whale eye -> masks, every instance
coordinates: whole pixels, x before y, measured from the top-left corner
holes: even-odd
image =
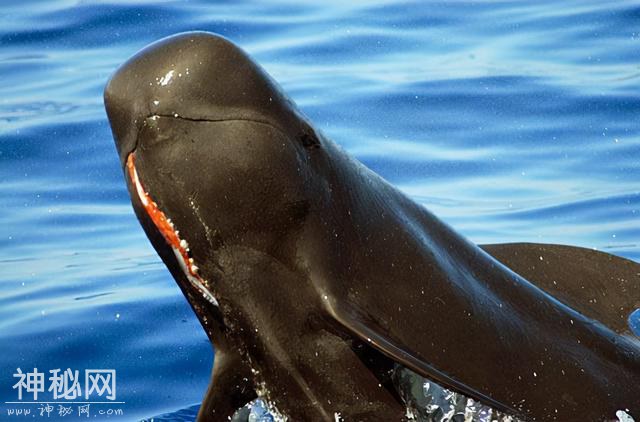
[[[628,323],[631,330],[636,336],[640,337],[640,308],[638,308],[629,315],[628,319]]]
[[[313,149],[318,148],[320,148],[320,143],[318,139],[314,136],[307,133],[304,133],[299,136],[300,143],[301,142],[305,148]]]

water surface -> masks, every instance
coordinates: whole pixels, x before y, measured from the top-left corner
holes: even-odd
[[[4,1],[0,7],[0,272],[0,409],[4,418],[8,402],[17,400],[13,375],[18,367],[27,370],[110,368],[117,369],[117,395],[126,416],[119,420],[134,420],[182,409],[187,421],[207,386],[213,353],[190,308],[148,242],[132,212],[102,103],[102,90],[111,72],[132,54],[154,40],[184,30],[207,30],[223,34],[246,49],[284,88],[319,128],[366,164],[477,243],[523,241],[562,243],[598,249],[640,261],[640,28],[640,5],[629,1],[522,2],[260,1],[165,1]]]

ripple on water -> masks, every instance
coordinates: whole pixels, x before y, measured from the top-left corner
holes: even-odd
[[[103,86],[114,69],[146,44],[176,32],[199,29],[221,33],[243,46],[271,73],[320,129],[369,166],[477,243],[529,241],[571,244],[595,248],[640,261],[639,201],[640,110],[639,6],[632,1],[515,2],[415,2],[378,0],[369,2],[330,1],[319,4],[281,0],[266,2],[148,1],[116,2],[32,1],[5,0],[0,17],[0,196],[3,204],[0,221],[0,344],[9,345],[11,353],[0,353],[0,373],[11,374],[17,367],[41,369],[111,367],[118,369],[118,398],[126,402],[127,421],[191,406],[167,418],[192,420],[209,380],[213,351],[186,301],[156,255],[134,217],[102,103]],[[1,376],[0,389],[4,397],[13,397],[12,376]],[[629,325],[637,333],[639,317],[634,312]]]

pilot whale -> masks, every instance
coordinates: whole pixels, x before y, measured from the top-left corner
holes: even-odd
[[[141,50],[117,70],[104,89],[105,105],[135,213],[152,244],[192,306],[216,350],[212,379],[199,414],[200,420],[226,420],[238,408],[260,395],[272,403],[272,411],[292,421],[401,421],[407,412],[388,375],[397,363],[443,386],[525,421],[614,421],[619,410],[640,419],[640,344],[630,331],[626,318],[640,305],[640,264],[600,252],[568,246],[532,244],[475,245],[348,154],[319,131],[273,81],[245,52],[222,36],[193,31],[165,38]]]

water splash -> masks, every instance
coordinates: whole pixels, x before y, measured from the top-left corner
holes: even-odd
[[[622,410],[618,410],[616,413],[617,419],[618,417],[618,422],[635,422],[634,420],[626,411]]]
[[[518,420],[511,416],[506,415],[463,395],[447,389],[421,376],[410,370],[398,365],[394,371],[393,377],[395,386],[408,409],[408,414],[414,415],[412,420],[420,422],[517,422]]]
[[[636,336],[640,337],[640,308],[638,308],[629,315],[628,319],[628,323],[631,330]]]

